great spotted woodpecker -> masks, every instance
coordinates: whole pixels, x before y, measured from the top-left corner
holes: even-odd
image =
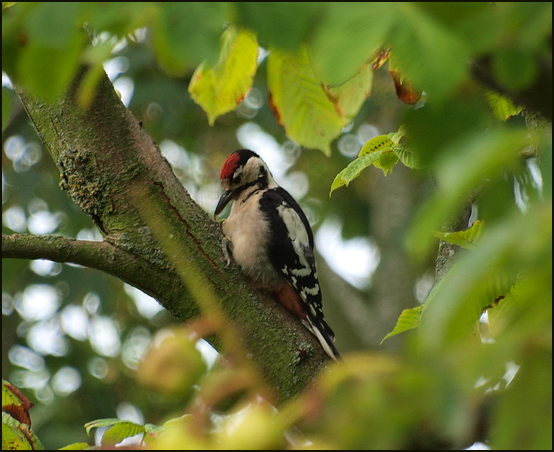
[[[254,151],[241,149],[232,153],[223,165],[220,176],[223,193],[215,209],[215,219],[230,202],[234,201],[230,214],[222,224],[222,230],[230,246],[233,258],[255,287],[272,293],[280,303],[300,320],[305,327],[315,335],[328,355],[336,360],[341,357],[334,344],[334,333],[326,323],[322,309],[322,299],[315,261],[313,233],[306,216],[299,205],[287,191],[277,184],[264,161]]]

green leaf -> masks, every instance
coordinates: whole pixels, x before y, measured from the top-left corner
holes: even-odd
[[[542,238],[544,234],[543,229],[548,229],[551,223],[545,225],[539,224],[531,217],[520,217],[519,212],[514,212],[514,217],[508,222],[509,226],[501,224],[493,228],[487,228],[483,233],[478,247],[471,253],[466,254],[456,263],[433,289],[425,302],[419,330],[422,334],[425,345],[431,348],[440,348],[456,342],[476,332],[478,321],[483,311],[489,308],[502,298],[507,296],[513,287],[522,264],[526,259],[521,256],[531,252],[538,246],[534,237],[525,240],[524,234],[528,234]],[[551,244],[551,240],[541,240],[545,247]]]
[[[381,156],[374,164],[375,167],[381,169],[385,176],[390,172],[391,172],[393,167],[398,163],[399,159],[395,152],[392,150],[383,151]]]
[[[382,340],[380,343],[381,344],[388,338],[408,330],[416,328],[419,326],[419,322],[422,309],[423,309],[423,304],[414,308],[410,309],[403,310],[398,319],[395,327],[392,332],[388,333]]]
[[[390,57],[390,64],[397,68],[404,77],[419,91],[425,91],[433,101],[443,101],[467,76],[467,62],[470,58],[470,52],[467,43],[457,35],[453,29],[447,27],[441,22],[424,10],[417,2],[404,2],[399,4],[398,11],[400,15],[401,26],[396,27],[389,37],[392,50]]]
[[[102,445],[114,445],[122,441],[127,438],[134,436],[138,434],[144,434],[145,430],[144,426],[133,422],[121,420],[122,421],[107,429],[104,433],[102,437]]]
[[[426,345],[432,349],[441,349],[453,341],[465,339],[477,333],[478,320],[487,303],[491,304],[494,298],[484,302],[480,299],[472,298],[468,291],[460,289],[465,284],[468,289],[471,283],[466,275],[462,275],[458,264],[455,264],[437,284],[432,289],[424,303],[420,323],[419,331]]]
[[[114,425],[120,422],[125,422],[120,419],[116,418],[106,418],[104,419],[100,419],[89,422],[85,424],[86,433],[90,435],[91,430],[94,428],[109,427]]]
[[[383,151],[376,151],[357,158],[336,176],[332,184],[330,191],[330,196],[333,191],[342,186],[348,186],[350,182],[359,176],[359,175],[364,169],[373,164],[379,159]]]
[[[318,24],[314,29],[312,38],[309,44],[309,52],[315,72],[324,83],[331,86],[338,86],[355,76],[363,65],[368,62],[372,54],[387,43],[387,36],[394,30],[398,16],[398,4],[393,2],[351,2],[346,5],[338,2],[323,3],[325,9],[322,8]]]
[[[445,151],[445,160],[438,170],[437,176],[438,182],[444,195],[455,197],[464,196],[481,183],[486,178],[495,176],[498,172],[499,167],[508,168],[519,161],[519,153],[530,144],[530,139],[527,131],[523,129],[506,130],[505,129],[492,130],[488,133],[479,133],[455,144],[454,149]],[[465,169],[460,172],[460,168]]]
[[[105,61],[112,57],[112,52],[116,42],[115,39],[110,39],[86,49],[82,57],[87,64],[89,68],[80,84],[79,91],[79,104],[84,109],[88,108],[94,96],[99,80],[105,73],[103,65]]]
[[[401,162],[407,167],[413,169],[417,169],[421,168],[418,156],[406,143],[404,139],[406,135],[405,127],[403,124],[396,133],[391,133],[387,135],[394,144],[392,150]]]
[[[210,64],[215,64],[219,53],[221,32],[228,15],[228,10],[231,5],[227,2],[158,2],[160,8],[152,30],[154,49],[162,67],[172,76],[184,76],[190,68],[196,66],[205,60]]]
[[[160,6],[154,2],[83,2],[86,13],[87,23],[91,29],[98,31],[106,31],[109,35],[120,39],[131,34],[138,29],[152,25],[153,20],[159,13]]]
[[[364,102],[369,96],[371,92],[373,81],[373,71],[370,65],[365,65],[355,76],[340,86],[333,88],[327,88],[328,93],[334,102],[338,112],[342,116],[344,125],[348,124],[355,118]]]
[[[476,245],[475,244],[479,237],[483,226],[483,221],[479,220],[476,220],[471,227],[463,231],[454,232],[450,232],[434,231],[433,234],[438,238],[445,241],[462,247],[468,249],[475,249]]]
[[[400,126],[397,132],[389,133],[387,136],[392,140],[395,145],[399,145],[402,139],[405,137],[406,133],[405,126],[403,125],[401,126]]]
[[[22,3],[14,8],[14,14],[9,16],[3,25],[10,34],[3,41],[3,65],[14,82],[19,84],[40,99],[51,103],[57,100],[73,78],[79,65],[80,53],[84,47],[85,33],[79,15],[83,5],[78,2],[44,2]],[[4,60],[4,50],[8,54]]]
[[[399,159],[394,150],[396,142],[393,140],[398,140],[402,137],[401,132],[384,135],[380,135],[369,140],[362,148],[359,153],[359,157],[372,154],[372,153],[379,152],[379,158],[371,162],[375,167],[382,170],[385,176],[389,173],[396,164]]]
[[[68,445],[64,447],[59,448],[58,450],[85,450],[89,448],[91,446],[87,443],[83,442],[76,442],[78,443],[73,443]]]
[[[393,150],[396,155],[405,166],[411,169],[417,169],[421,168],[418,157],[413,151],[402,145],[398,145],[393,148]]]
[[[543,228],[543,234],[538,234],[531,240],[539,243],[542,248],[542,256],[529,252],[529,246],[525,243],[525,251],[532,260],[536,260],[540,267],[534,271],[522,273],[505,297],[499,299],[487,310],[488,316],[489,330],[494,338],[501,341],[505,338],[512,340],[525,340],[528,335],[535,336],[538,341],[550,342],[552,315],[552,255],[551,248],[547,252],[546,247],[551,245],[551,232]]]
[[[159,426],[152,424],[146,423],[144,426],[145,433],[143,437],[144,442],[149,448],[153,449],[156,438],[164,431],[165,427],[163,426]]]
[[[92,421],[86,424],[85,425],[86,433],[90,435],[91,429],[96,428],[109,427],[104,433],[102,439],[102,445],[114,445],[129,437],[146,432],[145,426],[130,421],[114,418],[108,418]]]
[[[84,31],[74,35],[73,39],[65,49],[45,47],[39,42],[30,42],[23,50],[17,64],[18,81],[35,96],[44,101],[51,103],[59,99],[73,78],[79,65],[79,60],[84,44]]]
[[[295,51],[302,44],[308,40],[313,32],[314,23],[316,23],[326,7],[326,3],[306,2],[237,2],[233,4],[236,9],[238,24],[255,32],[261,45],[266,48],[274,48],[286,51]]]
[[[271,105],[279,121],[284,127],[288,137],[304,147],[322,150],[326,155],[330,155],[330,145],[332,140],[339,136],[344,122],[328,98],[320,82],[316,79],[308,59],[306,49],[302,48],[297,54],[293,55],[280,52],[272,49],[268,57],[268,85],[271,97]]]
[[[72,47],[71,43],[75,40],[78,33],[78,25],[77,18],[79,14],[81,2],[37,2],[36,6],[31,12],[25,24],[25,28],[31,41],[39,43],[41,47],[48,49],[54,49],[62,52]]]
[[[491,415],[491,430],[490,445],[492,450],[552,450],[552,358],[551,347],[548,351],[531,342],[531,344],[525,344],[526,353],[522,356],[518,363],[520,367],[516,376],[509,386],[507,391],[504,391]]]
[[[525,88],[531,85],[537,75],[538,71],[534,56],[530,54],[528,50],[516,49],[503,49],[494,54],[492,67],[496,78],[500,84],[508,89],[517,91]]]
[[[221,53],[217,64],[211,67],[206,63],[202,63],[195,72],[190,82],[188,90],[193,100],[201,106],[208,115],[209,124],[213,125],[218,116],[228,112],[234,110],[247,94],[252,85],[257,66],[258,45],[253,34],[247,31],[238,31],[233,27],[229,27],[223,34],[223,43]]]
[[[473,134],[455,142],[450,148],[444,150],[442,162],[436,162],[437,167],[436,180],[441,193],[434,193],[417,214],[406,237],[408,249],[413,256],[425,256],[431,245],[433,240],[431,231],[440,229],[445,218],[450,218],[460,206],[464,203],[471,192],[487,179],[495,180],[502,176],[498,168],[505,168],[517,163],[519,152],[525,148],[531,141],[526,130],[520,129],[513,130],[491,130],[486,133]]]
[[[471,134],[481,130],[483,124],[490,122],[490,115],[484,98],[477,96],[462,99],[458,96],[453,98],[446,104],[433,105],[429,103],[420,108],[408,109],[404,117],[406,133],[409,138],[409,147],[415,152],[422,167],[426,168],[441,164],[440,158],[448,156],[448,148],[458,141],[462,141]]]
[[[330,194],[336,189],[344,185],[348,186],[351,181],[358,177],[362,170],[372,165],[382,170],[386,176],[388,172],[390,172],[399,159],[396,150],[401,148],[399,143],[404,136],[404,130],[401,126],[398,131],[387,135],[379,135],[367,141],[361,149],[356,160],[352,162],[342,171],[335,177],[331,187]],[[408,154],[407,150],[404,154]]]

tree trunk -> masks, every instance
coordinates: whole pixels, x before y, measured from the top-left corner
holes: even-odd
[[[78,101],[79,85],[87,71],[83,68],[70,87],[66,96],[54,105],[46,105],[32,98],[16,85],[16,90],[43,143],[60,169],[61,179],[60,185],[80,208],[92,218],[104,235],[104,242],[78,241],[59,236],[42,236],[16,235],[3,237],[2,257],[33,259],[42,258],[60,262],[71,262],[102,270],[121,279],[155,298],[174,315],[183,321],[194,319],[201,313],[217,325],[216,337],[208,338],[220,351],[235,360],[254,363],[277,403],[300,392],[328,362],[326,355],[315,338],[287,312],[267,296],[254,292],[246,283],[234,265],[227,267],[221,248],[221,233],[217,224],[195,203],[175,176],[169,164],[162,156],[157,146],[119,99],[107,77],[103,76],[92,101],[86,109],[81,108]]]

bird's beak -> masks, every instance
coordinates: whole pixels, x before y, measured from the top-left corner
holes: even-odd
[[[217,217],[223,210],[232,199],[233,193],[235,193],[231,190],[225,190],[219,200],[214,212],[214,218],[217,219]]]

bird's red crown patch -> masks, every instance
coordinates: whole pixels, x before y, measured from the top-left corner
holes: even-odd
[[[240,154],[234,151],[228,158],[224,164],[221,171],[220,175],[220,179],[230,179],[237,167],[237,164],[240,158]]]

